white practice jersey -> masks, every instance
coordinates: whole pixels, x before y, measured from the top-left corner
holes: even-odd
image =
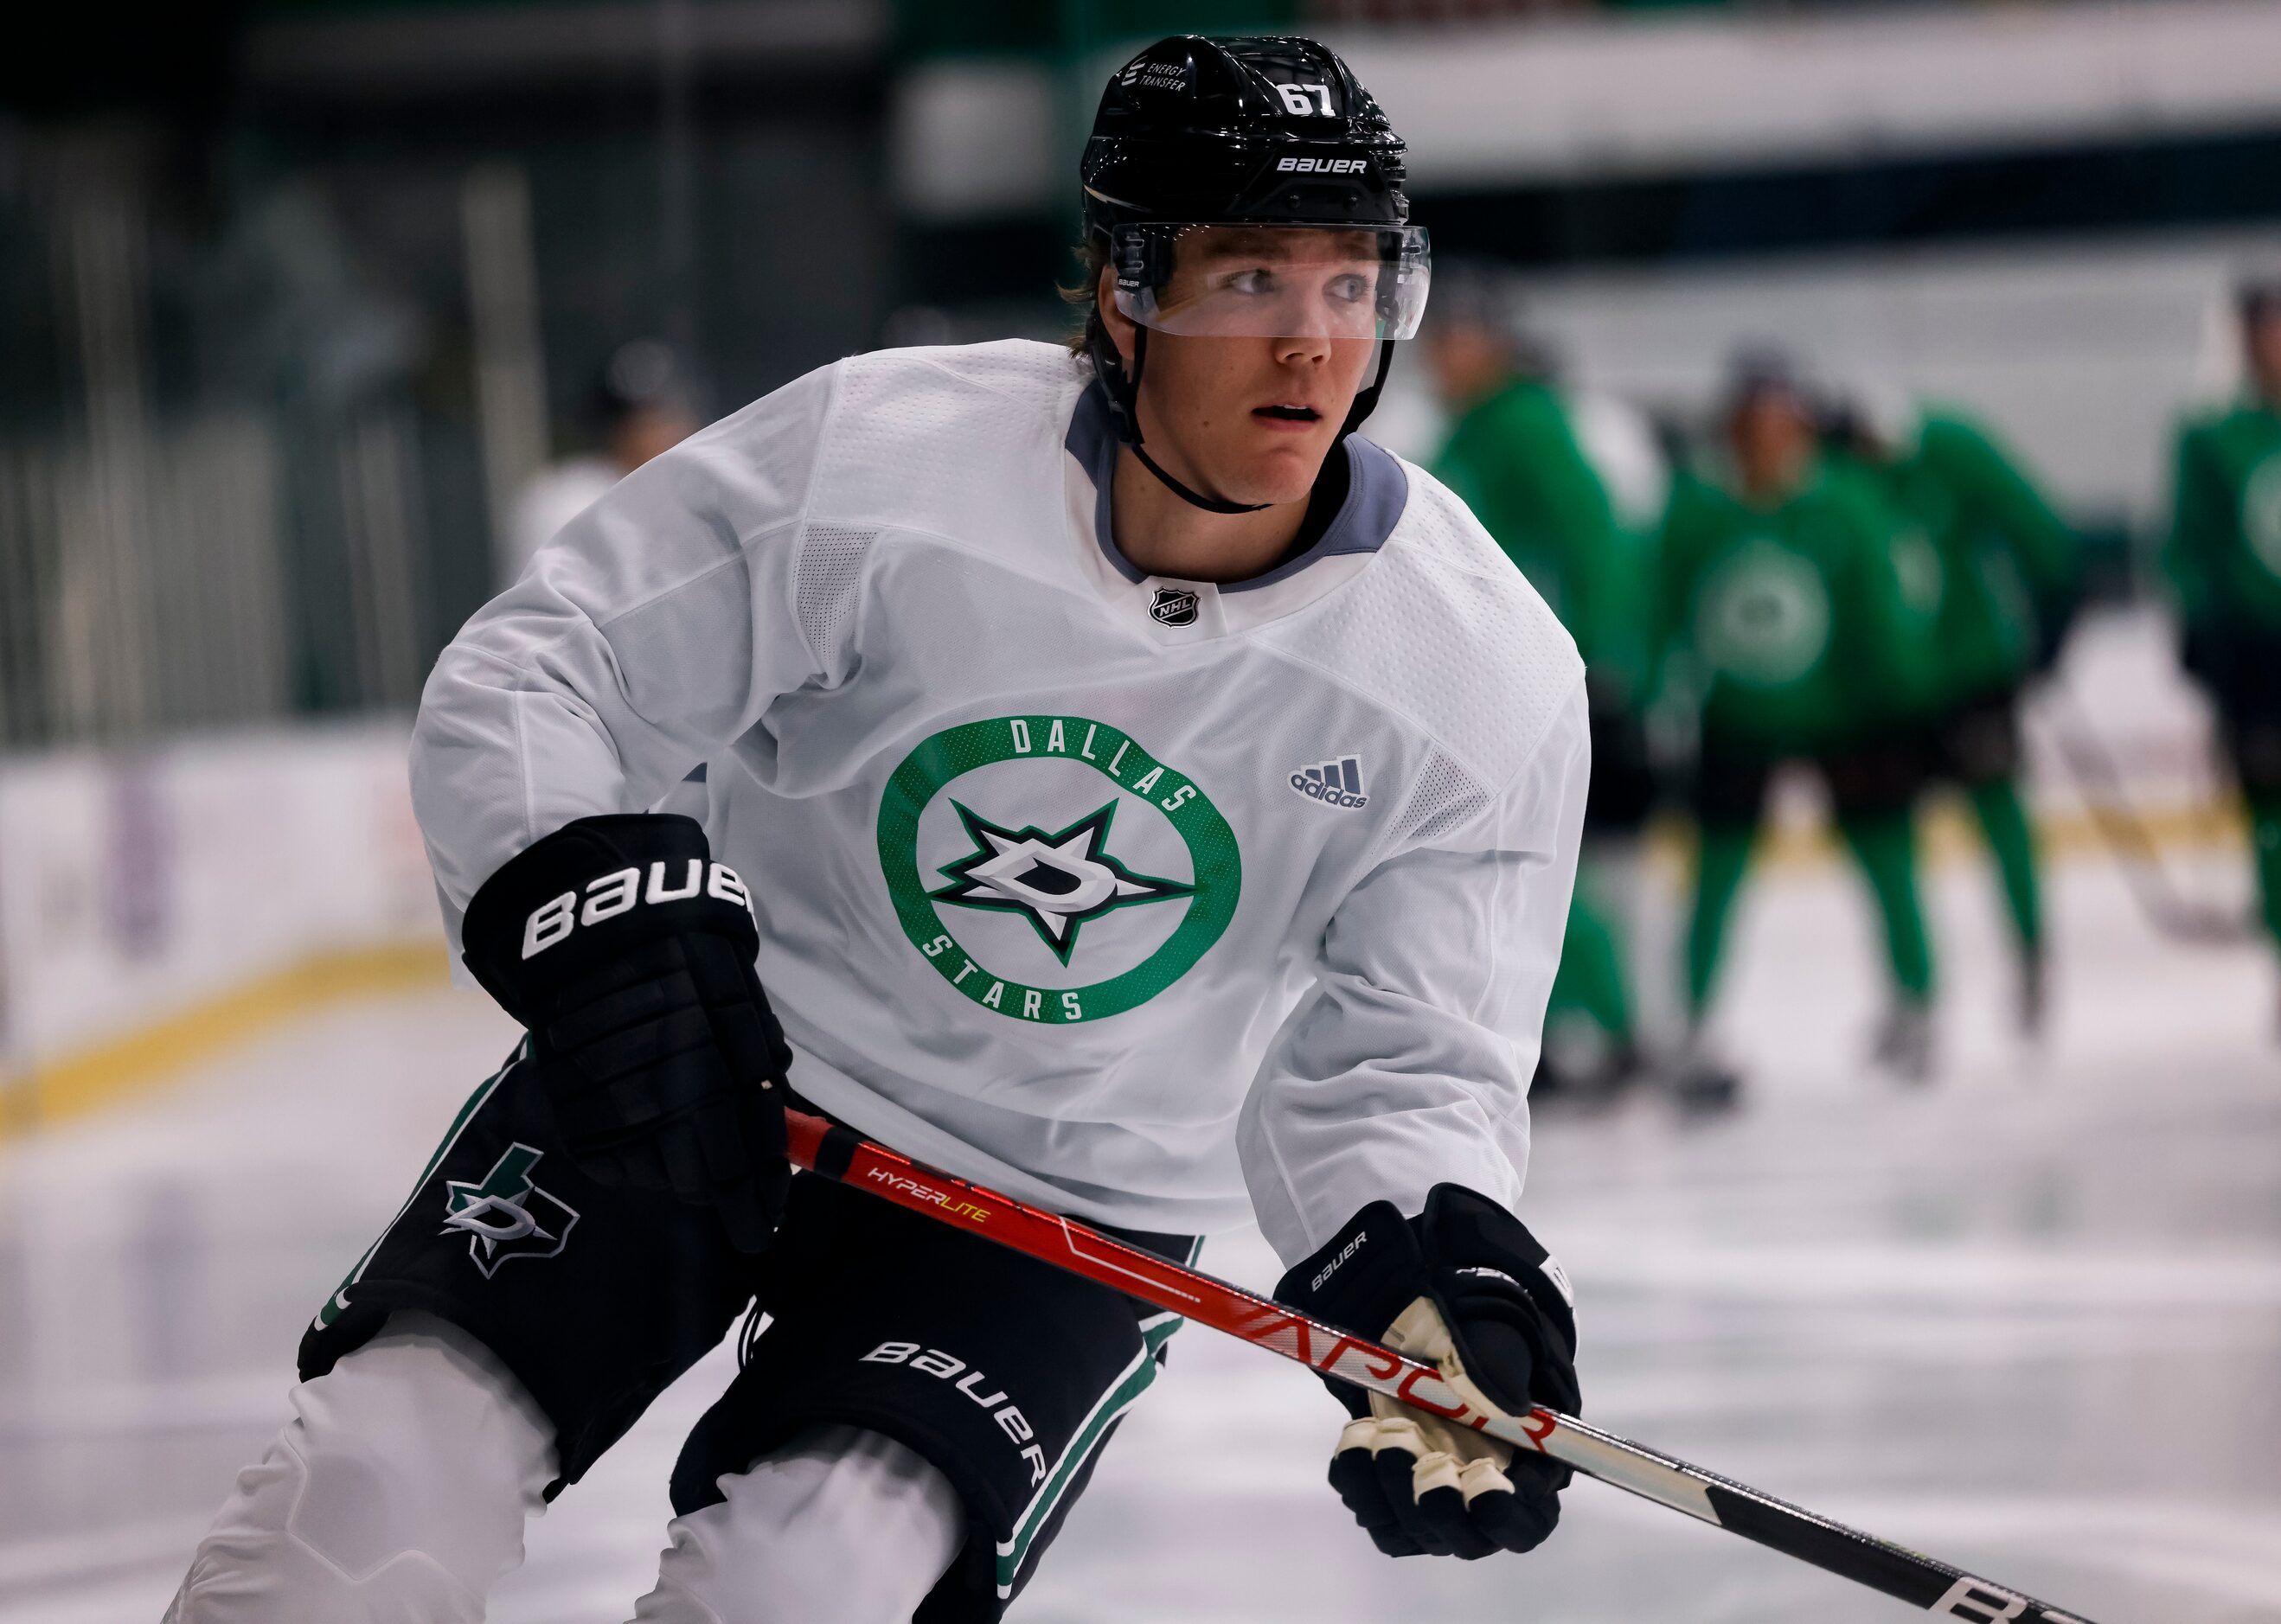
[[[1257,1220],[1287,1261],[1311,1251],[1365,1202],[1388,1197],[1411,1213],[1445,1180],[1514,1205],[1528,1148],[1526,1097],[1566,915],[1589,766],[1580,662],[1567,635],[1460,502],[1431,477],[1359,438],[1348,440],[1349,497],[1310,551],[1259,579],[1222,586],[1143,575],[1116,549],[1107,520],[1117,447],[1102,396],[1061,348],[1015,342],[862,355],[810,373],[631,473],[577,519],[445,651],[428,685],[412,748],[414,794],[452,930],[476,887],[514,853],[578,816],[656,808],[692,812],[750,889],[760,927],[759,972],[796,1051],[793,1086],[865,1134],[922,1160],[1093,1221],[1190,1234]]]

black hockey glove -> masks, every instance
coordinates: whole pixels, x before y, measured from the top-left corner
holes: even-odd
[[[1574,1416],[1580,1409],[1572,1304],[1559,1267],[1516,1217],[1467,1188],[1444,1183],[1432,1189],[1422,1216],[1406,1220],[1387,1201],[1366,1205],[1326,1245],[1283,1276],[1276,1296],[1308,1314],[1432,1364],[1469,1403],[1512,1414],[1539,1404]],[[1374,1394],[1326,1380],[1354,1418],[1342,1431],[1330,1469],[1330,1482],[1381,1552],[1396,1557],[1423,1553],[1476,1559],[1499,1550],[1527,1551],[1550,1535],[1559,1515],[1558,1495],[1571,1479],[1570,1468]]]
[[[717,1208],[734,1243],[748,1252],[763,1249],[782,1212],[789,1181],[784,1106],[790,1052],[756,975],[757,931],[745,889],[732,870],[712,861],[703,827],[687,816],[630,814],[583,818],[532,844],[494,874],[472,898],[462,926],[466,963],[483,987],[530,1032],[534,1058],[573,1161],[598,1182],[663,1192]]]

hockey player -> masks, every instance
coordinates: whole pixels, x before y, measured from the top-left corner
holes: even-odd
[[[494,564],[495,582],[502,591],[514,584],[537,549],[624,476],[695,432],[703,422],[695,413],[695,389],[669,347],[656,339],[639,339],[617,347],[599,373],[592,391],[591,413],[602,443],[592,452],[559,459],[536,473],[518,494]]]
[[[2072,534],[2013,456],[1962,412],[1855,403],[1840,428],[1845,452],[1873,478],[1903,526],[1896,545],[1918,550],[1939,604],[1930,630],[1940,652],[1929,697],[1931,771],[1963,789],[1994,858],[2019,954],[2017,1017],[2022,1032],[2041,1030],[2046,985],[2036,849],[2018,786],[2022,766],[2017,704],[2029,675],[2054,658],[2075,589],[2076,559]]]
[[[1813,761],[1828,786],[1839,833],[1867,878],[1881,918],[1895,997],[1875,1041],[1875,1057],[1904,1077],[1921,1078],[1929,1070],[1931,964],[1915,880],[1911,807],[1922,779],[1921,753],[1907,727],[1930,690],[1923,620],[1929,604],[1913,610],[1903,591],[1888,513],[1863,478],[1821,457],[1815,410],[1802,382],[1782,357],[1751,353],[1736,362],[1723,418],[1729,466],[1723,480],[1696,472],[1678,480],[1661,541],[1665,635],[1700,687],[1700,746],[1693,795],[1701,846],[1686,956],[1688,1006],[1697,1035],[1680,1088],[1720,1104],[1733,1082],[1704,1050],[1702,1033],[1732,904],[1748,865],[1773,769],[1786,758]]]
[[[783,1164],[789,1094],[912,1155],[1185,1258],[1201,1232],[1256,1218],[1287,1262],[1289,1301],[1434,1358],[1498,1405],[1576,1405],[1571,1310],[1558,1271],[1514,1215],[1527,1143],[1526,1092],[1568,900],[1589,764],[1581,662],[1557,621],[1447,489],[1354,435],[1427,291],[1425,235],[1407,223],[1400,141],[1342,62],[1311,41],[1181,38],[1151,46],[1110,81],[1083,162],[1090,300],[1080,348],[1010,343],[854,357],[767,396],[636,472],[568,527],[440,658],[414,731],[413,785],[451,931],[475,977],[529,1028],[528,1040],[461,1112],[399,1215],[326,1305],[302,1344],[296,1417],[201,1544],[171,1616],[193,1620],[472,1620],[521,1551],[521,1530],[752,1304],[740,1373],[689,1436],[674,1475],[672,1540],[639,1620],[994,1620],[1034,1569],[1121,1412],[1148,1386],[1176,1318]],[[1566,1469],[1357,1400],[1335,1446],[1332,1480],[1381,1551],[1476,1555],[1532,1547],[1552,1529]]]
[[[1652,596],[1651,539],[1620,525],[1609,493],[1582,444],[1569,403],[1551,375],[1550,358],[1527,343],[1514,304],[1495,266],[1441,267],[1426,346],[1442,397],[1458,417],[1434,469],[1470,507],[1574,635],[1586,665],[1594,772],[1585,814],[1585,850],[1551,999],[1552,1022],[1571,1012],[1587,1018],[1602,1038],[1589,1066],[1566,1058],[1563,1043],[1549,1042],[1543,1080],[1575,1091],[1600,1091],[1622,1081],[1637,1064],[1634,1012],[1614,883],[1653,804],[1641,711],[1647,691]]]
[[[2248,805],[2263,923],[2281,943],[2281,274],[2244,283],[2237,297],[2249,389],[2245,398],[2229,409],[2190,419],[2180,428],[2175,453],[2174,516],[2164,558],[2183,621],[2183,663],[2208,692],[2217,712],[2221,739]]]

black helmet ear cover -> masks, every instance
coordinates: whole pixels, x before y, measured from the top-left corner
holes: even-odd
[[[1261,511],[1272,504],[1233,503],[1197,492],[1163,468],[1144,449],[1138,412],[1138,389],[1146,358],[1148,327],[1135,325],[1132,369],[1127,373],[1096,309],[1088,315],[1086,337],[1087,353],[1101,387],[1109,403],[1119,440],[1130,448],[1150,473],[1184,500],[1202,510],[1220,514],[1234,514]]]
[[[1389,372],[1395,348],[1395,340],[1380,340],[1379,362],[1372,381],[1357,394],[1333,448],[1357,430],[1375,409]]]

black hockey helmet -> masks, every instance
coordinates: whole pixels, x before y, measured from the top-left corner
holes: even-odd
[[[1798,354],[1778,343],[1757,339],[1736,348],[1727,361],[1720,397],[1721,411],[1729,413],[1762,396],[1775,396],[1791,403],[1808,416],[1818,416],[1821,397]]]
[[[699,410],[694,382],[675,349],[658,338],[638,338],[623,343],[614,350],[595,378],[592,394],[592,414],[607,427],[646,411],[668,410],[696,414]]]
[[[1157,41],[1116,73],[1105,88],[1081,165],[1086,232],[1104,237],[1114,226],[1138,223],[1406,225],[1404,146],[1377,104],[1336,54],[1314,41],[1295,36],[1221,39],[1184,35]]]
[[[1165,473],[1143,450],[1135,404],[1148,332],[1256,332],[1292,318],[1164,305],[1159,299],[1171,275],[1175,239],[1200,227],[1287,227],[1370,234],[1377,267],[1348,314],[1331,313],[1337,336],[1376,336],[1382,345],[1375,379],[1357,395],[1339,436],[1351,433],[1374,410],[1396,340],[1416,332],[1431,273],[1425,232],[1408,224],[1403,144],[1368,92],[1335,53],[1312,40],[1293,36],[1218,39],[1180,35],[1151,44],[1113,75],[1105,89],[1081,163],[1085,233],[1117,275],[1117,304],[1140,328],[1129,376],[1095,310],[1087,315],[1086,345],[1122,438],[1160,480],[1193,504],[1217,512],[1252,511],[1194,493]]]
[[[1559,377],[1563,358],[1551,340],[1532,324],[1512,267],[1494,258],[1443,257],[1433,267],[1433,304],[1431,327],[1445,332],[1470,330],[1488,335],[1500,343],[1513,370],[1526,377],[1549,381]]]
[[[2269,318],[2281,317],[2281,268],[2266,268],[2244,276],[2237,281],[2235,291],[2236,308],[2242,323],[2254,327]]]

